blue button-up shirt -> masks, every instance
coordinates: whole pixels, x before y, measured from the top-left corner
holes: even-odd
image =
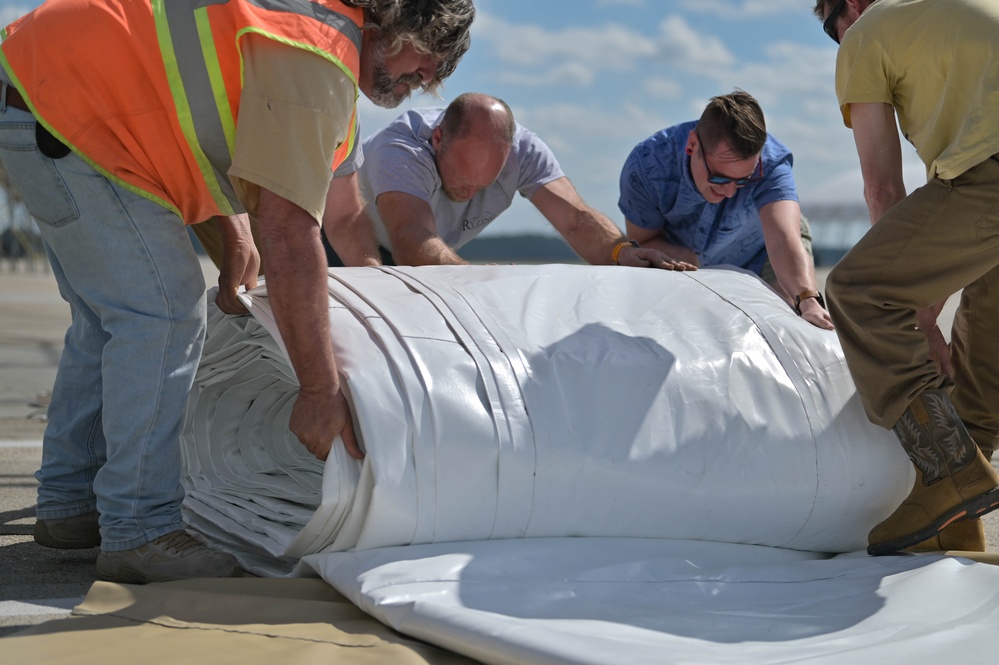
[[[759,274],[767,256],[759,213],[764,205],[782,200],[798,200],[792,170],[793,156],[789,150],[769,134],[762,152],[763,179],[738,189],[735,196],[716,204],[708,203],[695,186],[690,169],[690,159],[685,150],[688,135],[698,122],[692,121],[664,129],[637,145],[626,160],[621,174],[619,208],[627,220],[641,228],[661,230],[668,242],[691,249],[698,255],[702,266],[727,264],[741,267]]]

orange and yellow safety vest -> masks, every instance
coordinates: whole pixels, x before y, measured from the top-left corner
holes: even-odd
[[[227,173],[233,154],[242,83],[241,38],[250,32],[316,53],[337,66],[354,81],[356,99],[363,9],[348,7],[338,0],[50,0],[8,26],[1,34],[0,61],[39,122],[95,168],[121,185],[178,213],[188,225],[216,216],[243,212]],[[348,156],[356,139],[352,128],[348,139],[338,148],[332,169]]]

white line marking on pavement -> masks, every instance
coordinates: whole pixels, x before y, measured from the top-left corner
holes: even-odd
[[[5,618],[12,617],[43,616],[56,615],[68,616],[73,608],[83,602],[83,597],[75,597],[71,598],[39,599],[0,601],[0,616]]]
[[[0,440],[0,448],[38,448],[42,447],[42,440]]]

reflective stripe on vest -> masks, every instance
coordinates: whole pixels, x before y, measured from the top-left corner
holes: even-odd
[[[230,163],[235,144],[236,120],[229,104],[206,7],[225,3],[229,0],[151,0],[160,48],[181,129],[189,148],[197,163],[211,196],[222,213],[230,216],[241,207],[228,175],[217,166]],[[359,51],[361,44],[361,29],[348,17],[309,0],[248,0],[249,3],[266,10],[292,13],[324,23],[347,37]],[[270,34],[260,29],[252,29],[263,35],[316,53],[328,59],[329,55],[308,43],[293,41]],[[343,161],[354,144],[356,123],[352,122],[347,139],[337,152],[338,161]]]

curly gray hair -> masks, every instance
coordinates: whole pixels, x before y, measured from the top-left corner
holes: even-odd
[[[396,52],[406,43],[412,44],[417,51],[438,56],[440,60],[435,77],[421,86],[424,91],[433,94],[454,71],[460,59],[470,46],[469,29],[476,13],[471,0],[342,0],[346,5],[365,8],[365,28],[379,30],[389,39],[390,49]]]

